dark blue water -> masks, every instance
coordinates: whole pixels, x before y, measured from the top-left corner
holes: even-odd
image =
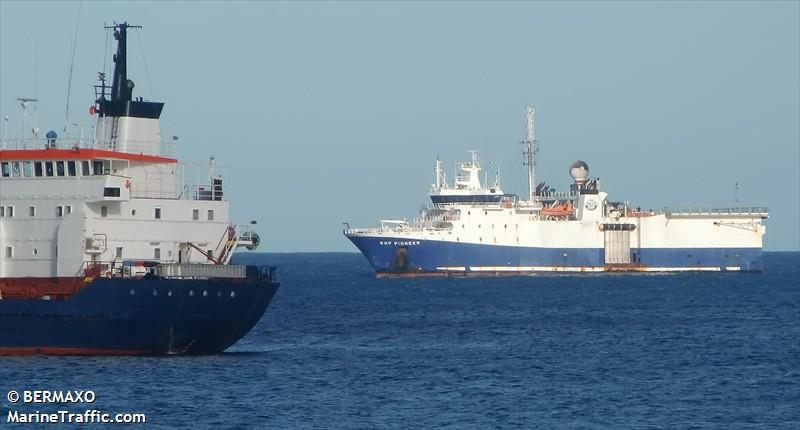
[[[1,429],[11,406],[5,397],[9,389],[91,389],[98,395],[91,408],[114,412],[146,412],[149,428],[347,428],[785,428],[800,428],[800,253],[768,253],[764,274],[595,275],[457,279],[375,279],[362,256],[355,254],[248,254],[238,260],[266,262],[280,266],[281,289],[258,327],[224,355],[205,357],[129,358],[30,357],[0,359]],[[69,408],[82,411],[86,405]]]

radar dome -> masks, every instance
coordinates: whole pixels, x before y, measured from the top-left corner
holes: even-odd
[[[588,176],[589,172],[589,168],[587,163],[583,161],[579,160],[570,165],[570,174],[575,181],[576,182],[584,182]]]

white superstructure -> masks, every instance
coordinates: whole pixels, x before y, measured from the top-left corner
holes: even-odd
[[[123,262],[227,264],[236,246],[257,246],[259,237],[245,228],[240,231],[230,222],[228,202],[225,197],[222,176],[217,174],[212,160],[206,168],[182,166],[172,155],[174,142],[163,143],[158,120],[164,104],[132,98],[133,83],[125,76],[124,35],[127,26],[114,26],[120,46],[117,56],[113,87],[108,87],[102,74],[96,103],[91,112],[98,116],[94,139],[58,138],[55,132],[48,132],[45,137],[24,134],[31,124],[24,124],[22,137],[0,141],[0,278],[35,277],[76,277],[88,263],[109,262],[109,267],[121,268]],[[25,113],[35,99],[20,99]],[[183,182],[185,175],[195,182]]]
[[[533,129],[533,107],[527,106],[525,118],[524,163],[528,168],[528,199],[523,199],[501,192],[498,185],[488,187],[480,181],[478,156],[473,151],[470,162],[461,164],[466,176],[455,180],[452,190],[445,184],[438,159],[436,163],[436,179],[431,194],[432,204],[413,221],[366,229],[346,229],[345,234],[364,254],[378,273],[520,273],[542,271],[605,271],[762,270],[762,238],[766,231],[763,222],[769,215],[766,208],[756,207],[734,208],[697,208],[678,210],[643,210],[626,202],[610,200],[608,194],[600,189],[599,179],[589,177],[588,165],[580,160],[569,168],[573,181],[569,191],[556,192],[543,183],[534,186],[535,144]]]

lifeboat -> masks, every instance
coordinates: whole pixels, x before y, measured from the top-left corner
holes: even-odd
[[[572,216],[574,208],[571,202],[567,202],[562,204],[557,204],[549,207],[545,207],[541,209],[541,215],[546,218],[567,218]]]

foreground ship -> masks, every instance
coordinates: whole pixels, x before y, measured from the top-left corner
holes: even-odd
[[[534,186],[535,151],[532,106],[526,111],[525,164],[528,169],[528,199],[502,192],[498,182],[488,188],[481,180],[481,168],[476,152],[469,162],[461,163],[452,187],[448,186],[438,160],[435,169],[435,179],[430,196],[432,203],[414,220],[381,220],[379,228],[347,229],[343,232],[365,256],[378,275],[477,275],[524,274],[536,272],[595,272],[618,271],[662,272],[679,271],[762,271],[762,237],[765,233],[763,222],[769,215],[766,208],[741,208],[644,211],[625,202],[611,202],[606,192],[601,191],[599,179],[589,178],[588,164],[579,160],[569,168],[574,181],[568,192],[554,192],[544,183]]]
[[[89,111],[98,115],[95,139],[87,144],[78,140],[60,141],[53,131],[43,141],[37,137],[2,143],[0,156],[0,354],[208,354],[222,352],[246,334],[262,316],[278,288],[272,267],[236,266],[227,264],[237,246],[258,247],[258,234],[229,224],[229,203],[223,198],[223,179],[209,167],[208,183],[183,184],[178,180],[184,166],[166,155],[168,145],[160,141],[159,117],[164,104],[132,98],[133,83],[126,73],[126,23],[113,26],[118,45],[112,86],[107,87],[102,73],[96,103]],[[35,100],[21,99],[24,110]]]

